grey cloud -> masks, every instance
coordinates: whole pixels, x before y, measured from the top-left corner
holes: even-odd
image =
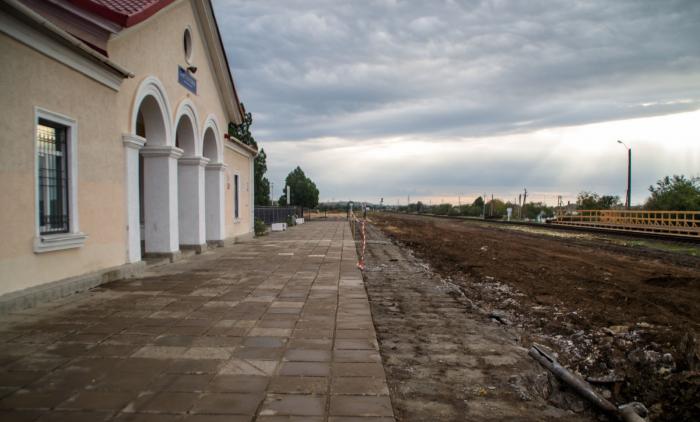
[[[465,158],[446,157],[439,163],[417,160],[409,169],[389,163],[359,166],[362,170],[352,178],[335,179],[339,162],[327,159],[323,151],[332,148],[317,139],[332,137],[362,144],[388,138],[405,137],[436,143],[463,138],[490,137],[534,131],[540,129],[677,113],[700,108],[700,2],[693,0],[536,0],[522,1],[484,0],[462,1],[456,0],[414,1],[388,0],[347,1],[337,0],[214,0],[215,10],[241,99],[254,116],[253,133],[269,153],[271,178],[278,184],[297,163],[316,176],[323,195],[387,195],[389,191],[415,195],[468,187],[502,189],[530,182],[544,190],[567,184],[573,193],[581,189],[617,190],[619,167],[586,173],[586,179],[563,176],[562,160],[550,160],[546,166],[510,154],[483,155],[478,163],[464,164]],[[673,167],[648,160],[634,170],[639,173],[637,192]],[[548,151],[540,145],[534,155],[547,158]]]
[[[429,2],[261,1],[217,0],[214,5],[242,98],[256,117],[255,130],[267,141],[335,136],[368,137],[414,133],[437,133],[476,136],[557,125],[575,124],[697,108],[700,97],[700,25],[700,3],[695,1],[539,1],[517,2],[495,1],[441,1]],[[662,106],[638,107],[640,103],[654,103],[683,98],[693,100],[670,109]]]

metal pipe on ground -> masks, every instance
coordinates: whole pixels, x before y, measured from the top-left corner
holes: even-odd
[[[646,408],[640,403],[631,403],[618,407],[600,395],[584,380],[574,374],[562,366],[540,345],[535,344],[529,349],[529,354],[543,366],[555,375],[560,380],[566,384],[584,398],[609,415],[614,416],[625,422],[643,422],[647,421],[638,413],[647,414]]]

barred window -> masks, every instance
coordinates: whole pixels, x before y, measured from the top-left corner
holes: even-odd
[[[70,229],[69,225],[68,168],[68,147],[67,143],[68,133],[68,127],[45,119],[39,118],[37,128],[37,141],[39,216],[40,234],[67,233]]]

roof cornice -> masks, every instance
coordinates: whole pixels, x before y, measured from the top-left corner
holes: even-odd
[[[0,0],[3,3],[9,6],[8,12],[9,12],[39,30],[49,34],[57,41],[91,61],[95,62],[105,68],[110,72],[122,78],[129,78],[135,76],[132,72],[111,60],[88,45],[51,22],[27,6],[16,0]]]

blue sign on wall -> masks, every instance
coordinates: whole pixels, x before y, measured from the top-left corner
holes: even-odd
[[[187,70],[180,66],[178,66],[178,82],[187,89],[194,94],[197,94],[197,81]]]

